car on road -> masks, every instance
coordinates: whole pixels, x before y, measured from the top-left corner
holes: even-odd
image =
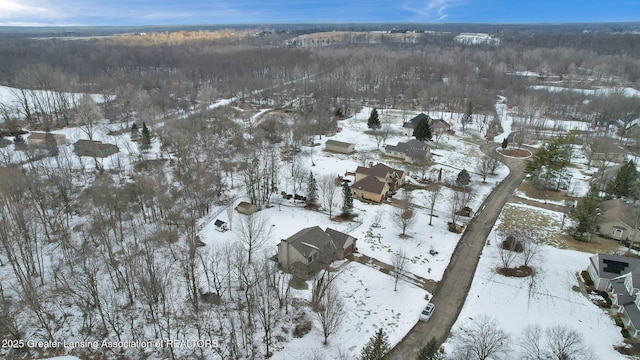
[[[429,321],[434,311],[435,307],[436,306],[432,303],[428,303],[424,309],[422,311],[420,315],[419,320],[425,322]]]

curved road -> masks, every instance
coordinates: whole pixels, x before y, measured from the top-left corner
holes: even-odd
[[[485,242],[503,207],[511,197],[514,191],[524,179],[524,161],[502,157],[501,161],[509,167],[510,173],[493,191],[484,201],[475,217],[470,221],[457,246],[442,279],[438,284],[432,298],[432,302],[436,305],[436,309],[430,321],[426,323],[419,321],[411,330],[400,343],[398,343],[384,359],[415,359],[420,351],[433,336],[440,345],[447,339],[464,303],[471,285]],[[496,143],[481,145],[483,152],[495,151]]]

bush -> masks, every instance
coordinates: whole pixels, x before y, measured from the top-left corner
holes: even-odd
[[[590,287],[594,285],[594,283],[588,271],[585,270],[581,272],[581,274],[585,285]]]
[[[625,338],[629,338],[630,336],[630,335],[627,329],[625,328],[624,327],[621,331],[622,336]]]
[[[621,316],[617,316],[613,319],[615,319],[615,324],[620,327],[623,328],[624,328],[624,325],[621,318],[619,317]]]
[[[297,324],[293,332],[293,336],[296,338],[301,338],[311,331],[312,325],[311,321],[305,320],[302,324]]]
[[[501,245],[502,249],[516,252],[521,253],[524,249],[522,243],[516,239],[514,235],[509,235],[502,243]]]

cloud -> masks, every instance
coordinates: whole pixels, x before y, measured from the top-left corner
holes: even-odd
[[[448,15],[445,11],[450,8],[462,5],[467,1],[464,0],[428,0],[423,6],[417,7],[406,5],[403,6],[403,9],[417,14],[420,18],[424,19],[441,20],[445,19]]]
[[[21,2],[19,3],[15,1],[7,0],[0,0],[0,20],[7,19],[19,19],[20,17],[25,18],[38,18],[47,19],[54,18],[58,16],[57,12],[49,9],[41,5]]]

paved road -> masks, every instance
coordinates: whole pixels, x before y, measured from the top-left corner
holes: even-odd
[[[502,209],[524,178],[523,169],[525,161],[513,159],[503,158],[501,160],[509,167],[510,173],[494,190],[484,201],[479,212],[469,223],[452,256],[451,261],[433,295],[432,301],[436,306],[436,310],[428,323],[418,322],[405,337],[385,358],[394,359],[410,360],[415,359],[419,351],[434,336],[440,345],[446,340],[461,310],[469,290],[481,254],[486,240]],[[495,150],[497,144],[486,144],[481,146],[484,153]]]

